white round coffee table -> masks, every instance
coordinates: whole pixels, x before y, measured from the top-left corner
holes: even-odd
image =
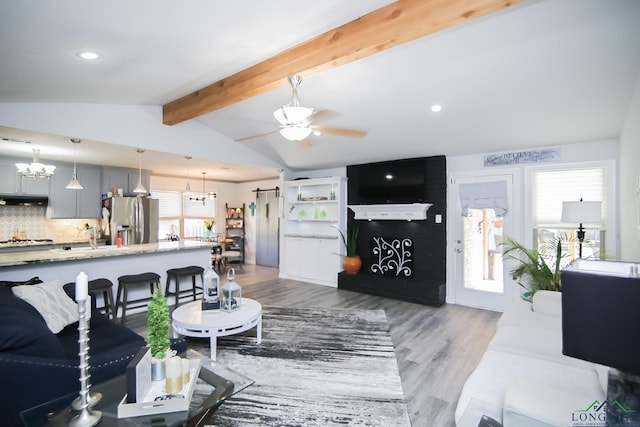
[[[233,335],[246,331],[257,326],[256,337],[256,343],[261,344],[262,326],[262,307],[260,303],[248,298],[242,298],[240,309],[232,312],[224,312],[220,310],[207,310],[203,312],[200,300],[181,305],[172,314],[173,337],[177,339],[180,335],[191,337],[210,337],[210,345],[211,359],[216,361],[216,351],[217,337]]]

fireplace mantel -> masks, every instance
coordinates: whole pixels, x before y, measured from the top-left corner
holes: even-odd
[[[409,221],[418,220],[425,220],[427,217],[427,210],[433,205],[426,203],[414,203],[410,204],[380,204],[358,205],[350,205],[347,207],[355,213],[354,220],[405,220]]]

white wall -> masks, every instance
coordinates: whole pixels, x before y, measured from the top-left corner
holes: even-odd
[[[583,163],[606,160],[617,162],[618,158],[619,144],[617,140],[608,140],[555,146],[560,150],[560,161],[552,163],[538,163],[523,165],[515,165],[484,167],[484,155],[494,153],[485,153],[473,155],[447,157],[447,174],[456,173],[500,174],[507,170],[516,171],[513,192],[526,197],[517,197],[515,202],[521,204],[513,207],[516,212],[522,212],[522,216],[514,220],[514,228],[513,237],[527,246],[532,244],[532,236],[530,231],[532,227],[529,202],[531,190],[527,178],[529,171],[533,168],[571,163]],[[608,229],[612,231],[606,235],[612,237],[613,241],[607,240],[607,247],[617,248],[619,240],[619,229],[614,217]],[[453,215],[454,211],[453,206],[448,206],[448,216]],[[615,192],[616,184],[615,182],[609,186]]]
[[[619,182],[619,198],[620,202],[619,217],[621,234],[620,243],[620,258],[627,261],[640,262],[640,256],[640,76],[639,74],[620,137]]]
[[[0,125],[10,127],[60,135],[71,135],[75,137],[103,142],[176,154],[183,156],[186,151],[195,157],[233,163],[238,163],[278,168],[282,166],[221,134],[203,125],[196,120],[190,120],[174,126],[167,126],[162,123],[162,106],[115,105],[60,103],[0,103]]]

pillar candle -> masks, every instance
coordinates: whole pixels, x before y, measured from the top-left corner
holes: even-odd
[[[167,394],[172,394],[179,393],[182,389],[182,366],[181,359],[176,356],[169,358],[166,362],[166,390]]]
[[[189,383],[190,379],[190,363],[189,359],[185,358],[181,359],[182,365],[182,380],[183,386]]]
[[[88,294],[88,277],[84,272],[80,272],[76,279],[75,290],[75,301],[86,301]]]

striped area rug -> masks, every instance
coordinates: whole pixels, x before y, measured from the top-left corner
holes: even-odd
[[[263,307],[263,336],[261,345],[255,344],[255,329],[242,335],[220,338],[218,342],[218,362],[254,380],[254,384],[243,390],[224,403],[209,422],[217,427],[241,426],[411,426],[406,406],[393,345],[389,333],[386,316],[383,310],[345,310],[310,308],[285,308]],[[207,355],[206,343],[199,341],[205,348],[194,348]]]

